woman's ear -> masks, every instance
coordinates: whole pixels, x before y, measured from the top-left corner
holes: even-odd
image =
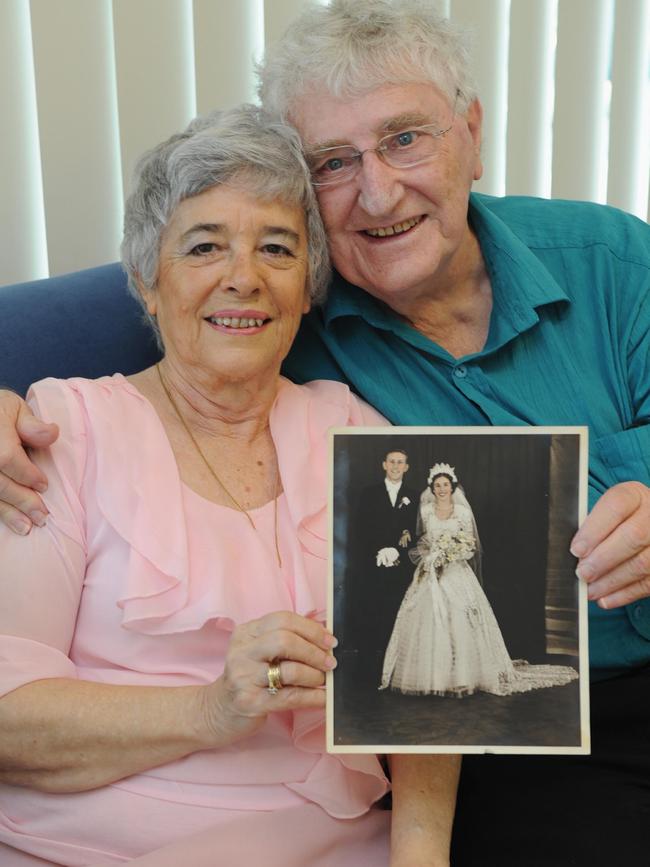
[[[144,301],[147,311],[151,316],[155,316],[157,311],[157,298],[155,289],[147,289],[138,274],[135,279],[136,285],[139,292]]]

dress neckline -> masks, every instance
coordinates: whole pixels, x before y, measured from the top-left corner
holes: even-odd
[[[455,504],[453,504],[450,513],[445,517],[440,516],[436,511],[435,505],[433,507],[433,513],[437,520],[441,521],[447,521],[455,516]]]
[[[193,498],[199,501],[203,507],[208,508],[213,507],[218,510],[224,510],[230,513],[244,515],[240,511],[226,505],[217,503],[203,496],[181,479],[181,486],[184,494],[187,493]],[[249,513],[260,515],[267,511],[271,511],[276,500],[272,499],[266,503],[254,508],[245,510]],[[279,509],[284,497],[284,491],[282,491],[277,498],[277,504]]]

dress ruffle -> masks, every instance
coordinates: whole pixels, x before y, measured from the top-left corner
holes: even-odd
[[[359,406],[345,385],[330,382],[298,386],[282,379],[269,421],[275,445],[284,492],[279,501],[279,513],[285,517],[281,543],[285,573],[292,575],[292,592],[269,579],[269,589],[254,580],[249,587],[234,579],[228,567],[231,555],[241,562],[241,552],[250,550],[243,534],[251,532],[251,552],[260,546],[258,535],[242,520],[242,537],[223,539],[224,556],[214,563],[209,575],[192,571],[188,521],[183,503],[189,493],[182,482],[167,435],[153,407],[123,376],[119,375],[97,381],[71,380],[66,384],[80,395],[92,449],[96,505],[106,522],[126,543],[128,553],[117,604],[122,611],[121,626],[136,633],[155,636],[194,631],[212,621],[218,629],[232,631],[236,625],[278,609],[277,600],[286,597],[285,606],[302,615],[324,621],[326,606],[327,508],[327,429],[361,421]],[[286,779],[283,786],[340,819],[360,816],[388,790],[388,783],[375,755],[326,755],[323,711],[295,711],[289,724],[294,747],[304,754],[313,754],[314,761],[303,767],[304,777]],[[133,427],[134,399],[141,403],[142,411],[137,414],[138,439],[146,448],[133,448],[133,439],[123,433]],[[140,777],[131,778],[128,787],[137,789]],[[147,794],[157,783],[144,779]]]
[[[129,544],[130,552],[125,574],[125,589],[117,603],[123,611],[122,626],[140,633],[158,635],[198,629],[209,620],[216,620],[221,628],[231,629],[237,624],[251,619],[250,608],[242,606],[240,590],[229,592],[228,582],[214,575],[205,591],[211,597],[199,599],[190,591],[188,533],[183,506],[183,486],[170,445],[157,414],[143,396],[120,375],[97,381],[70,379],[69,385],[81,395],[95,443],[97,504],[108,524]],[[324,620],[326,608],[323,563],[327,555],[327,436],[329,427],[349,424],[354,399],[345,385],[330,382],[298,386],[283,379],[271,413],[270,426],[277,452],[281,478],[292,524],[305,557],[295,559],[295,610],[302,615]],[[135,451],[123,434],[133,397],[143,403],[138,436],[147,448]],[[115,388],[115,380],[121,381],[122,388]]]

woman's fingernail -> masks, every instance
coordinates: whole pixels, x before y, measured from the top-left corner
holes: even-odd
[[[329,670],[334,669],[337,665],[337,661],[335,657],[333,656],[328,656],[325,662],[326,668],[331,669]]]
[[[38,482],[33,486],[35,491],[42,494],[46,492],[48,487],[46,483],[42,482]]]
[[[32,526],[30,522],[25,519],[19,518],[15,518],[9,521],[9,526],[12,530],[14,532],[22,536],[29,534]]]
[[[35,511],[29,512],[29,516],[34,524],[39,527],[45,526],[46,520],[47,515],[39,510],[33,510]]]
[[[328,633],[325,636],[324,641],[324,645],[328,648],[333,648],[338,645],[338,641],[334,635]]]

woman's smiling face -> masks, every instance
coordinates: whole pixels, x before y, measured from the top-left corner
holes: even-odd
[[[438,476],[433,482],[433,493],[438,501],[448,501],[452,492],[452,484],[446,476]]]
[[[303,211],[300,206],[257,198],[248,187],[228,184],[216,186],[179,204],[163,233],[155,289],[143,291],[149,312],[156,316],[167,356],[183,364],[226,379],[245,380],[263,373],[277,373],[295,337],[302,315],[309,309],[307,235]]]

